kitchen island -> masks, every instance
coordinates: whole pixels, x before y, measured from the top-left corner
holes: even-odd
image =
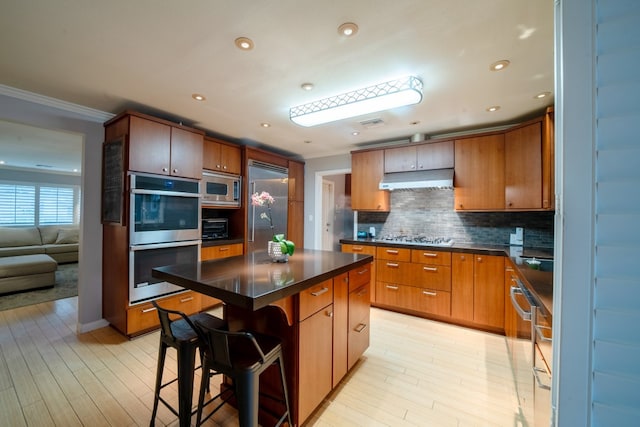
[[[256,252],[241,256],[195,263],[154,268],[153,276],[221,300],[225,303],[224,312],[231,330],[247,329],[276,336],[282,340],[293,425],[301,425],[320,404],[325,397],[354,365],[369,345],[369,303],[371,264],[373,256],[303,249],[298,251],[285,263],[273,263],[265,252]],[[261,377],[261,390],[271,390],[271,394],[279,395],[279,378],[275,369],[266,371]],[[260,425],[273,425],[274,419],[266,412],[260,411]],[[275,413],[281,412],[277,402],[265,399],[260,405],[269,407]]]

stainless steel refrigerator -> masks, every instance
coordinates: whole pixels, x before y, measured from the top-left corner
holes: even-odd
[[[247,253],[259,251],[267,251],[268,241],[272,240],[274,234],[285,234],[286,238],[287,228],[288,193],[288,169],[283,167],[254,160],[250,160],[248,164],[248,199],[247,203],[248,209],[248,244]],[[254,206],[252,202],[252,194],[267,191],[275,200],[271,205],[271,214],[266,206]],[[263,213],[270,215],[273,225],[273,231],[269,220],[261,217]]]

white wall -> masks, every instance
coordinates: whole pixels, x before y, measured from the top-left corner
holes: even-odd
[[[100,222],[101,166],[101,146],[104,136],[103,122],[107,120],[110,115],[70,104],[59,102],[32,94],[11,89],[5,86],[0,86],[0,118],[25,124],[50,129],[68,131],[84,135],[82,178],[83,197],[80,233],[78,319],[78,330],[82,332],[106,324],[102,318],[102,230]]]

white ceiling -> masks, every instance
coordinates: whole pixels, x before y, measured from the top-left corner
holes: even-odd
[[[475,128],[484,128],[516,122],[539,113],[553,102],[553,96],[540,100],[533,97],[540,92],[553,92],[553,0],[248,0],[244,1],[216,0],[163,1],[153,0],[34,0],[3,2],[0,24],[0,84],[112,113],[134,109],[193,126],[238,142],[265,146],[305,158],[347,153],[366,144],[409,139],[414,134],[434,135]],[[301,127],[288,120],[289,107],[407,75],[415,75],[424,81],[424,97],[421,104],[308,128]],[[344,22],[356,22],[360,31],[351,39],[339,35],[336,28]],[[235,48],[234,39],[241,36],[252,38],[256,48],[247,52]],[[1,158],[12,139],[3,136],[16,126],[0,126]],[[511,66],[500,72],[489,71],[489,64],[507,58]],[[383,126],[365,128],[360,122],[374,118],[383,119]],[[316,88],[308,93],[299,87],[303,83],[312,82]],[[192,93],[204,94],[206,102],[193,101]],[[488,113],[486,107],[500,105],[498,112]],[[272,124],[268,129],[260,125],[264,122]]]

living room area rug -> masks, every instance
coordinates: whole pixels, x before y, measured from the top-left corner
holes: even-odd
[[[66,298],[78,295],[78,263],[59,264],[56,271],[56,284],[52,288],[36,290],[0,296],[0,311],[16,308],[48,301]]]

